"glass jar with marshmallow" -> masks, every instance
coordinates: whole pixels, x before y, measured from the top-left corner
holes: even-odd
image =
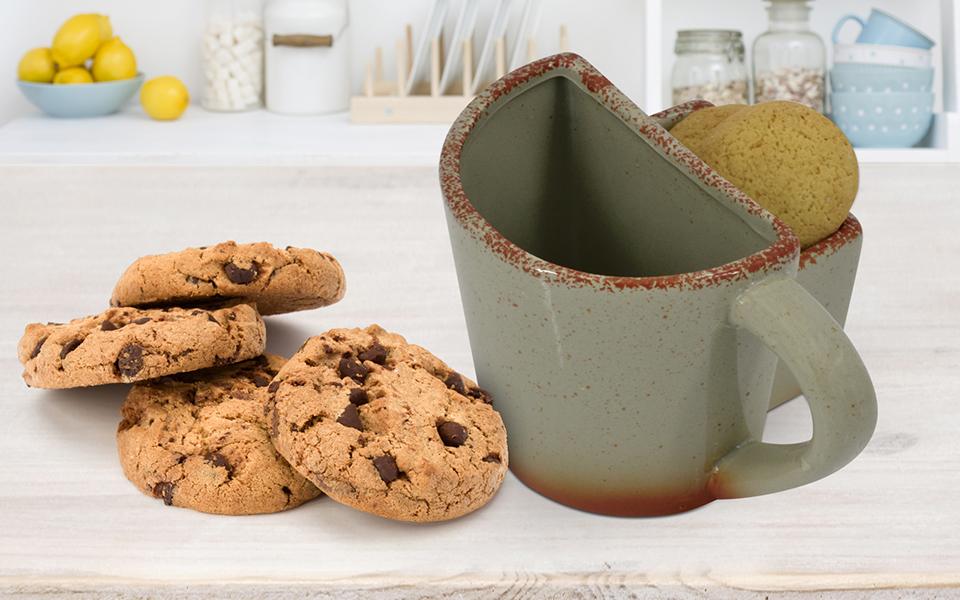
[[[202,63],[204,82],[201,104],[205,109],[217,111],[244,111],[262,107],[263,77],[263,8],[260,0],[208,0],[207,20],[202,42]]]

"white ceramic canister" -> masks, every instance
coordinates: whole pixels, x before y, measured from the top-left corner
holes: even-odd
[[[348,31],[349,18],[346,0],[274,0],[265,8],[266,105],[269,111],[286,114],[317,114],[341,111],[348,109],[350,92]]]

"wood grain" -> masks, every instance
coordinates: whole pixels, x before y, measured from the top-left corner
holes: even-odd
[[[119,272],[136,256],[230,239],[310,246],[336,253],[348,274],[347,297],[332,308],[268,319],[270,351],[289,354],[306,337],[334,326],[382,324],[435,351],[457,369],[473,373],[434,169],[345,168],[33,167],[3,167],[1,250],[5,260],[0,317],[0,594],[73,598],[85,596],[191,598],[213,595],[253,598],[293,595],[316,598],[544,598],[561,596],[576,598],[809,598],[943,598],[960,591],[960,448],[957,406],[960,383],[960,172],[944,166],[867,168],[855,210],[865,229],[865,246],[847,328],[871,372],[880,400],[879,429],[864,453],[841,472],[804,488],[755,499],[717,502],[683,515],[652,519],[616,519],[577,512],[543,499],[509,476],[498,496],[483,510],[454,522],[422,526],[386,522],[323,499],[285,514],[251,517],[218,517],[167,507],[142,495],[124,479],[115,457],[114,436],[123,386],[60,392],[26,389],[14,348],[26,322],[67,319],[103,309]],[[811,430],[805,404],[795,401],[771,413],[766,439],[779,442],[803,439]]]

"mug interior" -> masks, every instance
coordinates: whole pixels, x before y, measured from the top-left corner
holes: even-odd
[[[756,231],[738,214],[712,196],[703,186],[661,155],[651,142],[569,78],[564,70],[557,70],[490,109],[478,122],[463,145],[460,164],[463,190],[478,213],[511,242],[535,257],[575,270],[602,275],[645,277],[690,273],[727,264],[767,248],[777,237]]]

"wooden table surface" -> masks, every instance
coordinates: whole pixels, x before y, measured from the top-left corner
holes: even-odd
[[[419,526],[385,521],[322,499],[284,514],[249,517],[219,517],[168,507],[143,495],[122,477],[113,439],[125,386],[54,392],[28,389],[21,381],[15,346],[26,322],[61,321],[103,309],[118,273],[136,256],[229,239],[312,246],[336,253],[348,273],[348,296],[332,308],[268,319],[269,351],[290,353],[308,336],[332,327],[378,323],[428,347],[462,372],[473,373],[434,169],[289,167],[249,168],[9,166],[2,168],[0,250],[5,262],[0,299],[0,594],[54,597],[92,595],[186,597],[269,597],[284,592],[315,597],[644,597],[797,598],[812,592],[851,598],[945,597],[960,591],[960,432],[960,172],[947,166],[866,167],[856,211],[865,228],[865,245],[847,327],[874,379],[880,407],[878,430],[863,454],[839,473],[800,489],[753,499],[717,502],[686,514],[654,519],[606,518],[569,509],[538,496],[509,475],[497,497],[483,510],[453,522]],[[795,441],[810,435],[809,415],[801,399],[770,413],[766,440]]]

